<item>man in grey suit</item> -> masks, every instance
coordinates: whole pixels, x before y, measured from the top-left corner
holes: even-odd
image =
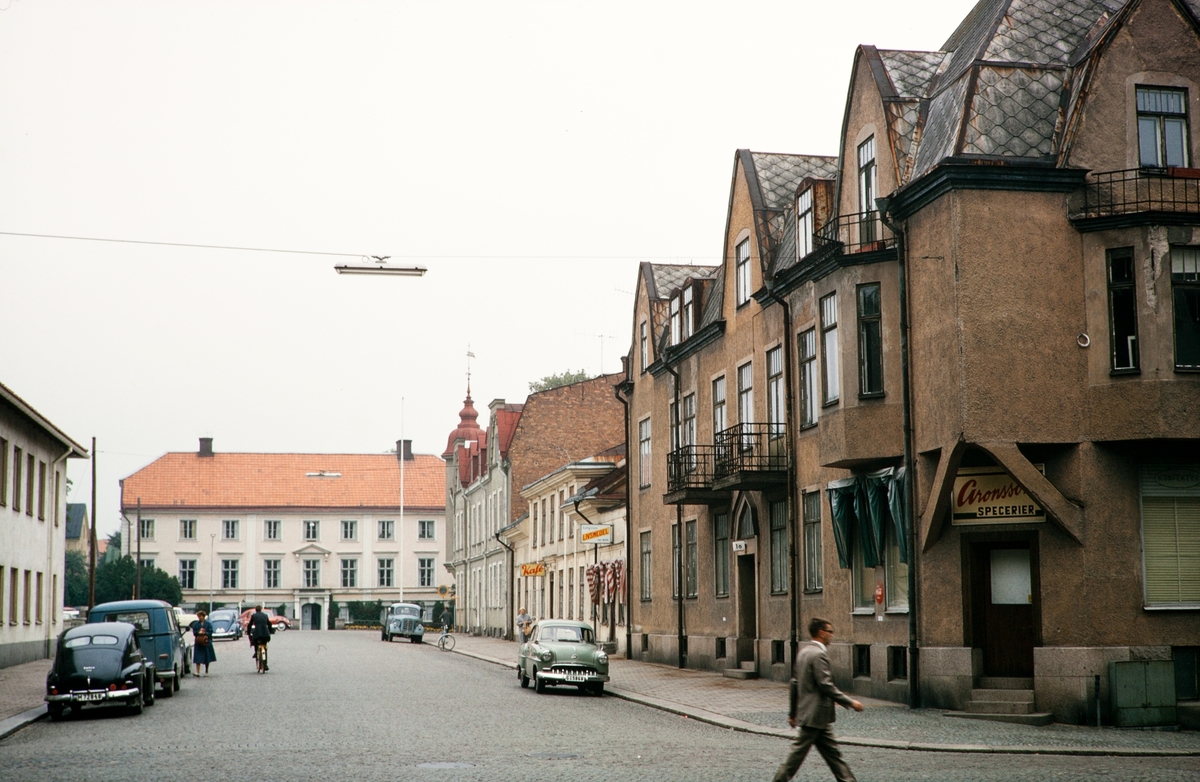
[[[795,662],[790,691],[789,725],[800,729],[793,748],[774,776],[775,782],[787,782],[799,769],[811,747],[815,745],[839,782],[857,782],[855,777],[843,759],[830,726],[836,720],[834,702],[861,712],[864,708],[862,703],[847,696],[833,684],[826,647],[833,637],[832,623],[820,618],[813,618],[807,626],[812,640],[800,647]]]

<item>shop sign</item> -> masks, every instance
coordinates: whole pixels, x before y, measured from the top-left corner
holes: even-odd
[[[1045,512],[1006,471],[998,467],[961,468],[954,481],[952,501],[952,523],[958,525],[1045,522]]]
[[[603,545],[608,545],[613,542],[612,525],[602,525],[584,524],[580,526],[580,543],[590,545],[596,544]]]
[[[540,577],[545,575],[545,565],[541,563],[536,563],[532,564],[525,564],[521,565],[521,570],[520,575],[523,577]]]

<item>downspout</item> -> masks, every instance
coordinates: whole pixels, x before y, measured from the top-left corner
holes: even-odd
[[[897,240],[898,286],[900,313],[900,340],[902,375],[903,464],[905,472],[905,498],[904,509],[907,545],[909,556],[907,579],[909,609],[908,614],[908,692],[910,708],[920,708],[918,623],[917,552],[914,512],[915,478],[913,460],[912,390],[911,385],[908,341],[909,337],[908,300],[906,274],[906,256],[905,229],[889,220],[890,197],[875,199],[881,221],[893,232]]]
[[[626,529],[625,553],[626,563],[625,594],[626,616],[626,659],[633,659],[632,642],[632,608],[630,583],[633,577],[633,562],[631,554],[631,546],[632,534],[630,512],[630,465],[631,453],[628,443],[630,432],[630,419],[629,400],[621,395],[620,386],[614,386],[614,396],[623,404],[626,439],[625,478],[626,482],[625,497]]]
[[[678,597],[677,636],[678,660],[678,668],[682,669],[686,667],[684,624],[684,583],[685,579],[683,564],[684,533],[682,525],[682,504],[676,503],[676,527],[679,543],[675,550],[677,580],[675,585]],[[682,412],[680,406],[680,380],[678,372],[664,361],[665,370],[674,378],[674,407],[676,418],[680,417]],[[668,417],[669,431],[673,434],[676,423]]]
[[[767,283],[767,295],[782,307],[784,326],[784,350],[783,367],[785,383],[785,433],[787,452],[787,506],[790,543],[789,548],[791,593],[790,608],[790,660],[796,660],[799,645],[798,628],[800,621],[800,603],[798,569],[799,534],[796,525],[796,509],[795,494],[798,490],[798,471],[793,447],[796,430],[793,425],[793,369],[791,365],[793,356],[792,323],[789,303],[775,292],[773,277]]]
[[[512,547],[502,540],[498,530],[494,535],[495,540],[507,550],[509,562],[508,569],[514,580],[514,584],[511,585],[505,600],[505,608],[506,626],[502,637],[509,640],[511,630],[509,618],[515,616],[511,610],[511,603],[513,590],[515,587],[515,553]]]

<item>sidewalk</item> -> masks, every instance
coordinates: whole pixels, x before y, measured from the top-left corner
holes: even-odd
[[[835,730],[841,744],[889,749],[950,752],[1124,756],[1200,756],[1200,732],[1093,728],[1053,724],[1041,727],[943,717],[945,710],[913,709],[891,702],[859,698],[867,708],[861,714],[839,708]],[[734,680],[715,673],[637,662],[611,657],[609,695],[726,728],[787,739],[795,738],[795,730],[787,727],[788,685],[764,680]],[[457,634],[455,652],[511,669],[513,686],[517,686],[515,671],[517,647],[515,642]]]

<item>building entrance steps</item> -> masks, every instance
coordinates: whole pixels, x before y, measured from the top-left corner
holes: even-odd
[[[755,661],[741,661],[737,668],[726,668],[722,670],[722,674],[727,677],[740,680],[758,679],[759,675],[757,671]]]
[[[962,712],[947,712],[946,716],[968,719],[974,719],[1037,726],[1047,725],[1053,722],[1053,714],[1035,712],[1035,699],[1032,679],[1025,678],[980,677],[980,687],[971,690],[971,698]]]

